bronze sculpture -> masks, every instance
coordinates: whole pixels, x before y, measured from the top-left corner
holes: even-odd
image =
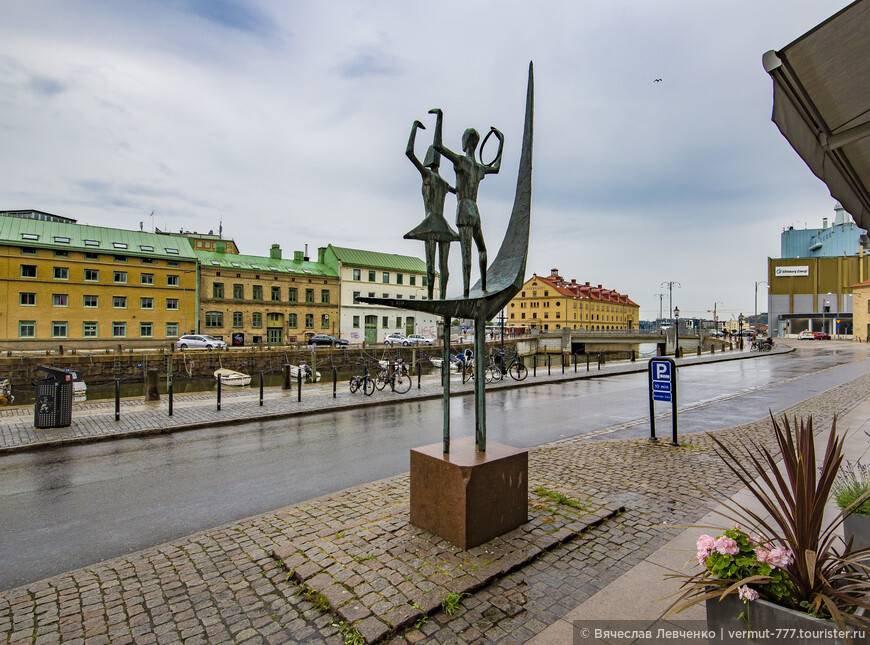
[[[450,226],[444,217],[444,204],[447,192],[456,193],[456,189],[440,176],[439,171],[441,154],[434,147],[430,145],[422,165],[413,152],[417,129],[426,129],[420,121],[416,120],[413,124],[406,150],[406,155],[422,175],[422,191],[425,214],[424,220],[411,231],[404,235],[404,239],[419,239],[424,241],[427,271],[428,298],[432,301],[435,275],[435,252],[437,243],[439,254],[440,284],[440,297],[444,300],[448,281],[448,259],[450,243],[461,238]],[[442,113],[438,110],[435,131],[435,139],[440,141],[442,122]]]
[[[495,174],[499,172],[504,142],[504,135],[495,128],[491,128],[481,148],[481,161],[477,161],[475,154],[480,138],[479,132],[472,128],[466,129],[462,138],[462,148],[465,154],[459,155],[445,147],[442,142],[440,127],[436,127],[434,142],[434,149],[445,156],[453,163],[456,176],[457,212],[456,224],[459,231],[463,272],[463,296],[469,297],[471,269],[471,243],[473,239],[478,251],[481,289],[486,292],[487,253],[482,233],[479,210],[477,204],[477,196],[480,183],[486,174]],[[500,142],[495,159],[489,164],[483,163],[482,154],[486,141],[494,133]],[[429,111],[437,114],[439,126],[442,118],[442,111],[438,108]]]

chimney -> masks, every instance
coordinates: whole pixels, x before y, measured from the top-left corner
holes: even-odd
[[[325,255],[327,248],[325,247],[319,247],[318,250],[318,263],[322,264],[325,263]]]
[[[600,283],[597,288],[600,289],[602,289],[602,285]]]
[[[590,287],[590,282],[586,281],[585,284],[586,287]]]
[[[304,250],[304,255],[303,257],[304,261],[309,261],[308,250],[308,245],[306,242]]]
[[[282,259],[282,254],[280,246],[278,243],[272,243],[270,250],[270,259],[278,260]]]
[[[301,263],[303,260],[304,256],[302,251],[294,251],[294,256],[293,261],[297,263]]]
[[[822,228],[823,230],[827,230],[828,226],[828,218],[826,217],[824,218],[823,219],[823,224]]]

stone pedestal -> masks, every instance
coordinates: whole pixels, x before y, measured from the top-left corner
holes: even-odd
[[[410,457],[410,524],[442,537],[460,549],[470,549],[521,526],[528,521],[528,452],[491,441],[487,442],[487,452],[477,453],[473,436],[451,441],[451,452],[444,455],[442,442],[412,449]]]

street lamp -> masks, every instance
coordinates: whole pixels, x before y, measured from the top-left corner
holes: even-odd
[[[826,313],[829,312],[830,308],[829,304],[829,300],[825,299],[823,302],[823,324],[822,333],[829,333],[827,329],[826,318]]]
[[[743,334],[744,316],[741,312],[738,318],[739,324],[740,341],[739,345],[741,350],[745,349],[744,348],[744,338]]]
[[[665,287],[667,284],[669,291],[669,306],[671,309],[671,317],[673,317],[674,313],[672,298],[672,291],[675,284],[678,288],[682,287],[680,283],[676,281],[667,281],[661,283],[661,287]]]
[[[680,358],[679,337],[679,308],[674,306],[675,328],[675,347],[674,358]]]

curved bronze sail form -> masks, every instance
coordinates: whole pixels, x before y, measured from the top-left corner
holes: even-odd
[[[504,307],[521,289],[524,282],[530,226],[531,188],[533,133],[533,68],[530,62],[528,81],[523,141],[514,204],[503,242],[495,259],[487,270],[488,290],[482,291],[480,280],[470,289],[469,296],[442,300],[429,300],[359,297],[357,301],[437,314],[442,316],[486,320]]]

